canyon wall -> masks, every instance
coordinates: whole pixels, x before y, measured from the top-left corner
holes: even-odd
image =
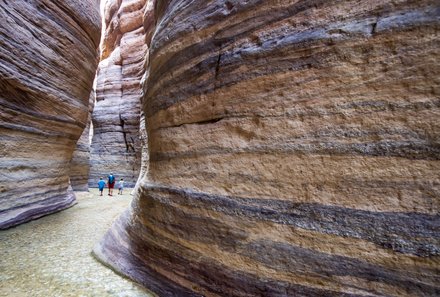
[[[80,137],[78,141],[70,163],[70,168],[69,175],[72,188],[75,191],[88,191],[88,182],[90,170],[90,135],[91,117],[93,110],[95,102],[95,92],[93,89],[90,94],[89,101],[89,110],[86,127]]]
[[[145,62],[147,49],[143,24],[143,15],[147,0],[136,0],[124,1],[108,0],[105,5],[104,15],[105,25],[105,33],[101,46],[101,61],[98,68],[96,92],[97,101],[92,117],[94,132],[92,141],[91,152],[89,186],[96,187],[100,176],[106,177],[112,171],[118,179],[124,178],[126,187],[133,187],[139,175],[141,163],[141,145],[139,129],[140,115],[140,104],[142,93],[140,82],[145,70]]]
[[[162,296],[439,296],[440,230],[439,204],[440,190],[440,63],[440,7],[438,1],[353,1],[270,1],[170,0],[156,2],[154,13],[144,23],[155,27],[152,40],[146,39],[150,49],[142,109],[146,116],[150,159],[148,175],[141,180],[130,208],[121,216],[94,251],[101,260]]]
[[[97,52],[100,36],[99,0],[77,1],[29,0],[31,1],[0,1],[0,8],[0,167],[0,228],[6,228],[69,207],[75,203],[75,198],[69,186],[69,165],[76,143],[87,123],[89,97],[98,61]]]

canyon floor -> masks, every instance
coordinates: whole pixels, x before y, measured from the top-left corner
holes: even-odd
[[[126,189],[124,195],[108,196],[105,188],[105,196],[99,197],[97,189],[91,189],[90,193],[84,192],[76,192],[78,204],[64,211],[0,232],[0,296],[99,296],[116,296],[120,297],[145,296],[153,296],[134,283],[120,276],[94,259],[91,253],[94,245],[99,241],[115,219],[126,209],[131,200],[130,189]]]

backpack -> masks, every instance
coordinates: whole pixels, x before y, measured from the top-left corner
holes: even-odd
[[[113,177],[115,176],[111,175],[109,177],[109,183],[114,183],[115,178]]]

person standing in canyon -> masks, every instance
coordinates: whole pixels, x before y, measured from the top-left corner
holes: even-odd
[[[100,192],[100,196],[103,196],[103,191],[106,184],[102,177],[100,177],[100,179],[98,183],[99,190]]]
[[[114,173],[110,173],[110,175],[108,177],[108,185],[109,191],[108,195],[111,196],[112,196],[113,190],[115,183],[115,178],[113,174]]]
[[[119,188],[118,194],[121,195],[123,194],[124,182],[124,181],[125,180],[121,179],[118,184],[118,190]]]

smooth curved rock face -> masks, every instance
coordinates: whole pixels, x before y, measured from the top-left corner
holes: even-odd
[[[440,40],[440,9],[438,1],[196,1],[160,1],[156,6],[156,26],[150,48],[150,64],[143,109],[147,119],[150,156],[149,175],[142,182],[130,209],[118,220],[94,252],[116,269],[164,296],[439,296],[440,226],[439,208],[440,186],[439,56]]]
[[[0,1],[0,10],[0,178],[0,228],[6,228],[71,206],[75,201],[73,192],[68,191],[69,181],[69,164],[77,141],[86,125],[88,110],[88,101],[97,64],[97,48],[100,36],[100,25],[99,4],[94,0],[66,1],[32,0],[30,1]]]
[[[89,110],[86,127],[80,137],[78,141],[70,163],[70,168],[69,175],[72,188],[75,191],[88,191],[88,182],[90,170],[90,135],[91,117],[93,110],[95,102],[95,93],[92,89],[89,100]]]
[[[139,175],[141,164],[141,145],[139,129],[140,113],[140,102],[142,95],[142,90],[140,82],[145,70],[146,53],[148,49],[145,43],[145,34],[143,24],[143,15],[147,0],[124,1],[108,0],[105,5],[105,35],[101,47],[101,60],[97,75],[97,101],[92,117],[94,132],[92,142],[89,185],[96,188],[100,176],[106,177],[112,171],[118,179],[123,178],[127,187],[133,187]]]

